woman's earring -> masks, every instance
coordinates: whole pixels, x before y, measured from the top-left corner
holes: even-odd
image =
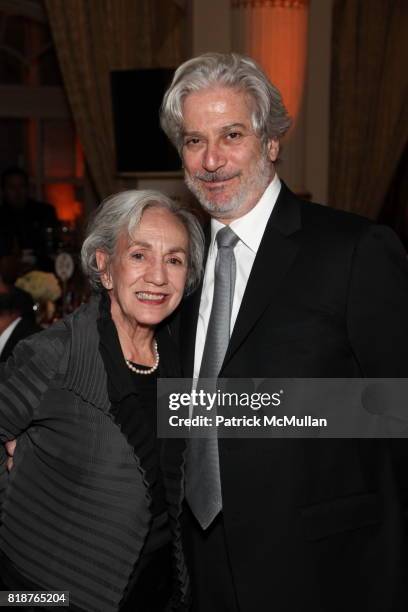
[[[112,285],[111,278],[109,277],[107,278],[102,278],[102,283],[105,289],[108,290],[112,289]]]

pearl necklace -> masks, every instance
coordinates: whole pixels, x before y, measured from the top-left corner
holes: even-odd
[[[133,365],[133,363],[127,359],[125,359],[125,362],[128,368],[135,373],[143,375],[148,375],[153,373],[158,368],[159,362],[160,359],[156,340],[154,340],[154,346],[153,348],[155,357],[155,361],[153,365],[153,366],[148,369],[140,369]]]

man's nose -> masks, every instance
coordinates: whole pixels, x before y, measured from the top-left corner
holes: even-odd
[[[216,143],[208,143],[205,150],[203,158],[202,163],[204,169],[210,172],[214,172],[223,167],[226,163],[226,159],[224,154],[220,146]]]

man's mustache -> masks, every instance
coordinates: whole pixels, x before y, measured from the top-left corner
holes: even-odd
[[[219,182],[229,180],[239,176],[241,172],[237,172],[230,174],[226,174],[222,172],[212,172],[202,171],[204,172],[199,172],[194,175],[194,178],[201,180],[205,182]]]

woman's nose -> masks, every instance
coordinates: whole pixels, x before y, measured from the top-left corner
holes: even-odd
[[[147,270],[145,276],[145,280],[156,285],[163,285],[167,283],[167,270],[165,262],[160,261],[155,259],[151,264]]]

